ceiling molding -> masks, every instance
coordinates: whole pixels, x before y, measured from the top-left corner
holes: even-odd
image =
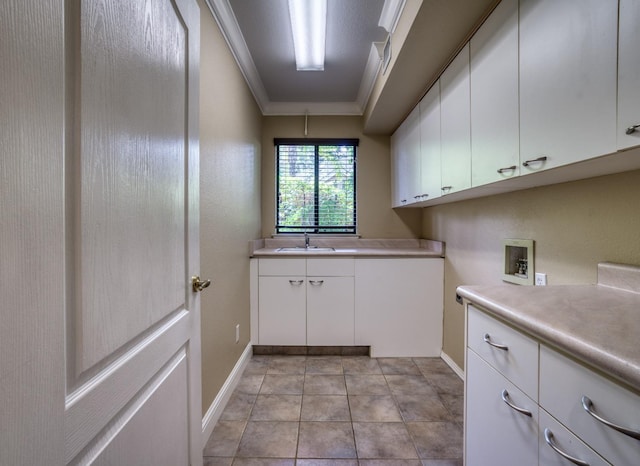
[[[407,0],[385,0],[380,17],[378,25],[384,28],[390,34],[394,32],[405,4]]]
[[[268,98],[266,90],[258,73],[232,9],[228,0],[205,0],[225,39],[244,77],[260,108],[263,113],[265,108],[268,103]]]
[[[363,115],[381,66],[381,60],[376,48],[373,43],[370,52],[355,102],[273,102],[269,100],[268,95],[250,53],[232,9],[229,0],[205,0],[225,39],[263,115],[348,115]],[[384,19],[393,31],[398,21],[406,0],[385,0],[380,22]]]

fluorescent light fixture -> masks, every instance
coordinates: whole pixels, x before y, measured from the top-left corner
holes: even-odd
[[[289,8],[293,37],[296,66],[297,71],[323,71],[324,67],[327,11],[327,0],[289,0]]]

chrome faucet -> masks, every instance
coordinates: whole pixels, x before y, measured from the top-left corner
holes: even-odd
[[[304,237],[305,243],[305,247],[307,250],[310,246],[310,242],[308,233],[305,230]]]

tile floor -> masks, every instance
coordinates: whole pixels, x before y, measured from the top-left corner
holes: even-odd
[[[385,465],[432,466],[462,466],[463,381],[439,358],[388,358],[374,359],[364,356],[254,356],[248,364],[239,383],[203,451],[205,466],[329,466],[381,466]]]

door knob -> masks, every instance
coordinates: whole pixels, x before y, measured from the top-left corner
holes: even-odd
[[[201,280],[199,276],[193,276],[192,279],[192,288],[194,292],[200,292],[204,290],[206,288],[210,286],[211,282],[210,280]]]

